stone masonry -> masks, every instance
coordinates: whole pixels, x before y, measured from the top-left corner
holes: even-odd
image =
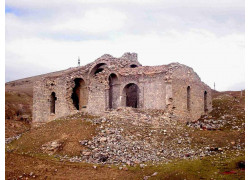
[[[144,110],[151,109],[157,109],[167,111],[171,117],[183,122],[193,121],[212,110],[211,93],[210,87],[201,81],[198,75],[190,67],[177,63],[172,63],[167,65],[157,66],[143,66],[138,62],[136,53],[125,53],[122,57],[116,58],[110,55],[106,54],[102,56],[93,62],[84,66],[77,67],[68,69],[58,74],[47,77],[43,77],[34,83],[33,94],[33,123],[41,123],[50,121],[63,116],[74,114],[78,112],[85,112],[96,115],[101,115],[115,109],[127,106]]]

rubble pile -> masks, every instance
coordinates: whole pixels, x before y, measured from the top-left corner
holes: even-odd
[[[81,155],[72,157],[68,156],[58,156],[62,160],[67,160],[73,162],[81,162],[81,161],[98,164],[115,164],[132,166],[136,164],[144,165],[147,161],[152,163],[167,162],[177,158],[183,159],[190,158],[188,159],[201,158],[219,153],[223,153],[227,150],[232,149],[239,151],[244,149],[244,143],[237,141],[229,141],[226,145],[220,146],[204,137],[197,136],[198,142],[193,139],[195,132],[211,130],[216,131],[222,131],[229,123],[233,124],[238,121],[234,121],[236,117],[230,114],[226,114],[222,116],[216,117],[209,115],[201,117],[198,121],[185,124],[179,122],[170,114],[161,110],[148,110],[136,109],[128,107],[123,107],[115,110],[107,111],[105,115],[101,117],[96,117],[86,118],[87,116],[83,112],[66,118],[67,119],[77,119],[82,118],[83,120],[97,125],[96,134],[92,139],[80,139],[78,143],[82,146]],[[44,145],[43,149],[48,153],[52,154],[63,148],[63,144],[51,142]],[[53,143],[58,145],[53,146]],[[233,120],[227,120],[231,118]]]
[[[105,117],[92,119],[87,120],[95,124],[99,124],[99,128],[96,130],[100,133],[91,140],[82,140],[78,142],[85,148],[81,153],[81,160],[91,163],[121,164],[132,165],[149,161],[153,163],[156,162],[166,162],[174,158],[189,158],[202,157],[211,154],[210,147],[205,147],[202,149],[191,147],[191,139],[184,125],[178,125],[176,120],[169,118],[169,114],[159,110],[152,110],[145,112],[141,110],[129,108],[121,108],[108,113]],[[79,161],[79,158],[74,158],[78,161]]]
[[[147,162],[154,164],[168,162],[174,159],[192,159],[201,158],[214,155],[218,153],[222,154],[232,150],[239,152],[244,150],[244,130],[245,126],[244,119],[246,117],[240,115],[245,111],[239,107],[230,107],[221,100],[223,104],[216,103],[212,113],[202,117],[197,121],[185,124],[178,121],[173,115],[162,110],[145,110],[137,108],[123,107],[108,111],[102,117],[92,116],[83,112],[62,118],[60,120],[71,120],[78,119],[95,125],[95,134],[88,139],[76,139],[76,143],[79,142],[79,151],[80,155],[74,156],[67,155],[62,156],[57,153],[64,149],[64,139],[59,139],[51,141],[42,145],[41,150],[45,153],[56,156],[62,161],[80,162],[82,161],[97,164],[113,164],[125,166],[132,166],[138,164],[142,169]],[[235,109],[238,111],[225,111],[228,109]]]
[[[125,125],[126,124],[137,126],[148,126],[152,127],[157,128],[164,126],[175,126],[177,122],[177,121],[170,118],[172,117],[169,113],[162,110],[148,110],[134,109],[130,107],[122,107],[124,108],[119,108],[108,113],[106,116],[107,119],[113,120],[115,124],[118,118],[119,120],[119,124]]]

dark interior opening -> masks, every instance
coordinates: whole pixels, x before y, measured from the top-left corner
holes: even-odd
[[[118,95],[119,94],[115,94],[115,93],[119,93],[114,91],[118,88],[116,87],[117,85],[118,79],[116,75],[112,73],[109,77],[109,109],[113,109],[117,108],[115,106],[115,102],[114,102],[116,99]]]
[[[108,64],[102,63],[98,64],[91,70],[91,71],[90,75],[93,76],[94,76],[103,71],[107,65]]]
[[[96,75],[97,74],[103,71],[105,69],[101,68],[98,68],[95,72],[94,74]]]
[[[132,68],[134,68],[139,67],[137,65],[133,64],[129,66]]]
[[[73,103],[75,107],[77,110],[81,110],[83,108],[87,108],[88,100],[88,87],[86,85],[84,80],[80,78],[76,78],[74,81],[75,85],[73,89],[73,91],[71,97],[73,101]]]
[[[83,79],[79,78],[77,78],[73,81],[75,82],[75,87],[73,88],[73,92],[71,97],[73,101],[73,103],[77,110],[79,110],[79,102],[80,88],[80,81]]]
[[[188,86],[187,89],[187,110],[190,110],[190,86]]]
[[[51,95],[51,109],[50,107],[51,113],[54,113],[55,115],[55,102],[57,98],[56,99],[56,95],[55,92],[52,92]]]
[[[126,97],[126,106],[129,107],[138,108],[139,96],[139,89],[137,85],[133,83],[126,85],[125,89]]]
[[[205,91],[204,94],[204,111],[207,112],[208,111],[207,104],[207,91]]]

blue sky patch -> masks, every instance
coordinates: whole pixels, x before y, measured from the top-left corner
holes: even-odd
[[[5,8],[5,14],[10,13],[11,14],[15,14],[17,16],[21,16],[27,14],[29,12],[26,8],[25,10],[23,9],[16,8],[9,6],[6,5]]]
[[[14,9],[8,6],[5,6],[5,13],[13,13],[14,11]]]

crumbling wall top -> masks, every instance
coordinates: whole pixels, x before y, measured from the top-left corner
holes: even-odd
[[[138,60],[137,53],[131,53],[128,52],[124,53],[121,57],[122,59],[126,59],[131,61],[135,61],[138,62]]]
[[[178,63],[172,63],[167,65],[151,66],[142,66],[134,68],[125,68],[119,69],[119,73],[123,76],[134,75],[139,74],[143,74],[147,75],[154,74],[166,73],[170,71],[172,72],[173,71],[178,68],[186,66]]]

